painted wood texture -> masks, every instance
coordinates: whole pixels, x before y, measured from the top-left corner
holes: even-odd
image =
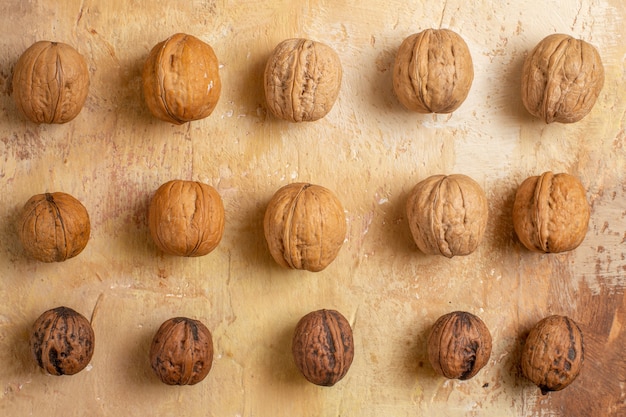
[[[622,0],[514,1],[273,1],[7,0],[0,3],[0,194],[0,415],[13,416],[295,416],[626,416],[626,364],[622,355],[626,337],[626,171],[626,38],[626,4]],[[590,115],[574,125],[545,124],[526,113],[519,94],[522,59],[543,37],[556,32],[571,34],[597,46],[604,63],[607,81]],[[347,211],[348,235],[337,259],[324,271],[313,273],[282,269],[269,256],[262,230],[264,209],[276,189],[295,180],[321,184],[336,193]],[[221,62],[222,96],[212,116],[177,127],[153,118],[143,103],[140,70],[152,46],[176,32],[187,32],[211,44]],[[417,115],[404,110],[393,93],[391,74],[395,53],[404,37],[430,27],[448,27],[465,38],[474,59],[475,79],[466,102],[450,116]],[[484,241],[472,255],[450,259],[420,254],[411,238],[403,207],[410,189],[427,175],[463,173],[478,181],[489,198],[490,219]],[[341,57],[344,73],[339,99],[327,117],[314,123],[289,124],[267,113],[262,85],[264,64],[275,45],[288,37],[304,37],[330,44]],[[65,125],[34,125],[19,115],[11,97],[11,71],[22,51],[42,39],[68,42],[87,58],[92,83],[86,106],[76,119]],[[588,235],[578,250],[565,254],[543,255],[527,252],[515,237],[510,216],[516,187],[527,177],[549,170],[577,175],[585,186],[592,211]],[[199,259],[162,255],[150,239],[146,216],[149,199],[160,184],[175,178],[199,180],[216,187],[225,202],[226,220],[225,236],[215,251]],[[45,264],[29,260],[18,243],[15,222],[18,211],[32,194],[64,190],[82,201],[91,215],[92,237],[82,254],[63,263]],[[564,391],[544,396],[520,374],[519,359],[524,337],[533,324],[548,314],[566,314],[579,323],[585,335],[586,358],[581,377]],[[291,339],[297,320],[309,311],[334,308],[346,316],[354,330],[355,359],[346,377],[332,388],[315,387],[300,375],[291,358]],[[151,372],[148,356],[150,341],[162,322],[177,315],[202,320],[214,335],[215,357],[212,371],[202,383],[191,387],[166,387]],[[42,312],[63,304],[90,318],[97,338],[93,360],[85,370],[71,377],[46,376],[29,356],[28,339],[31,325]],[[437,317],[454,310],[466,310],[481,317],[493,335],[493,351],[489,363],[470,381],[449,381],[437,375],[427,361],[426,337]]]

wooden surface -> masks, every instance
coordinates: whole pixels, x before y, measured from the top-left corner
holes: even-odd
[[[0,41],[0,274],[0,416],[318,416],[626,416],[626,366],[622,349],[626,341],[626,185],[626,117],[626,5],[622,0],[514,1],[244,1],[6,0],[0,4],[3,35]],[[261,225],[265,207],[275,190],[294,180],[324,185],[336,193],[347,211],[348,237],[336,261],[320,273],[284,270],[275,264],[266,248]],[[524,55],[546,36],[557,31],[581,38],[597,46],[605,66],[606,82],[593,112],[575,125],[545,124],[526,113],[518,92]],[[221,63],[222,95],[213,115],[179,127],[155,120],[144,107],[140,71],[151,47],[176,32],[191,33],[212,45]],[[455,29],[466,41],[474,58],[475,79],[467,100],[453,115],[417,115],[404,110],[392,92],[391,73],[395,52],[405,37],[431,26]],[[403,208],[409,190],[420,180],[437,173],[463,173],[475,179],[488,194],[490,219],[484,241],[473,255],[450,259],[420,254],[411,239]],[[324,120],[294,125],[271,117],[263,101],[262,74],[267,57],[278,42],[288,37],[306,37],[332,45],[342,60],[344,76],[338,101]],[[19,115],[11,97],[11,73],[19,55],[34,42],[46,39],[71,43],[87,58],[92,89],[84,109],[73,122],[57,126],[32,124]],[[587,238],[576,251],[542,256],[523,249],[512,230],[511,211],[516,187],[527,177],[549,170],[577,175],[585,186],[592,211]],[[224,200],[227,224],[219,248],[205,257],[191,259],[165,256],[151,243],[146,218],[148,200],[159,185],[174,178],[199,180],[215,186]],[[15,215],[31,194],[62,190],[82,200],[91,215],[92,236],[84,253],[63,263],[43,264],[26,258],[16,238]],[[524,336],[534,323],[548,314],[568,314],[585,332],[586,358],[581,376],[566,390],[546,396],[521,376],[518,363]],[[354,329],[355,359],[346,377],[331,389],[310,385],[297,371],[291,357],[291,336],[299,317],[318,308],[336,308],[347,317]],[[170,387],[159,382],[148,366],[148,348],[161,322],[180,315],[202,320],[212,330],[216,352],[212,371],[202,383],[191,387]],[[70,306],[90,318],[96,335],[95,355],[87,369],[71,377],[46,376],[31,359],[28,349],[30,326],[43,311],[61,305]],[[426,337],[436,318],[455,309],[479,314],[491,331],[494,345],[490,361],[476,377],[463,383],[436,376],[426,356]]]

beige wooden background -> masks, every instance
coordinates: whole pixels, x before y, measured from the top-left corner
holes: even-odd
[[[626,416],[626,367],[622,353],[625,342],[626,228],[626,129],[626,4],[621,0],[401,1],[183,0],[4,0],[0,5],[0,298],[0,416],[217,416],[221,417],[454,416]],[[525,113],[518,91],[524,55],[545,36],[557,31],[582,38],[597,47],[605,64],[606,82],[594,110],[580,123],[547,125]],[[325,185],[337,194],[347,211],[348,237],[336,261],[319,274],[280,269],[266,250],[262,227],[264,208],[276,189],[295,180]],[[143,103],[140,71],[151,47],[175,32],[191,33],[212,45],[221,63],[222,96],[212,116],[179,127],[153,119]],[[391,73],[395,53],[404,37],[432,26],[454,29],[467,41],[474,60],[475,80],[467,101],[453,115],[417,115],[404,110],[392,92]],[[489,198],[490,220],[484,242],[473,255],[451,259],[422,255],[411,240],[403,208],[408,191],[421,179],[440,173],[465,173],[481,183]],[[263,102],[262,75],[267,58],[277,42],[290,37],[306,37],[332,45],[342,60],[344,76],[339,98],[329,116],[315,123],[291,124],[272,118]],[[32,124],[18,114],[11,96],[11,73],[19,54],[38,39],[71,43],[87,58],[92,84],[85,108],[73,122],[57,126]],[[587,239],[572,253],[540,256],[523,249],[512,230],[511,211],[515,190],[524,178],[549,170],[577,175],[587,189],[592,213]],[[150,242],[145,213],[151,195],[161,183],[175,178],[199,180],[217,187],[225,203],[227,223],[223,240],[214,252],[197,260],[165,256]],[[43,264],[27,259],[16,239],[15,214],[31,195],[48,191],[66,191],[84,202],[91,216],[92,237],[84,253],[63,263]],[[525,333],[542,316],[568,313],[584,330],[588,357],[580,378],[564,391],[544,396],[519,374],[518,360]],[[293,328],[301,316],[316,308],[338,308],[354,328],[356,357],[346,377],[331,389],[307,384],[291,361],[290,345]],[[202,383],[189,387],[170,387],[159,382],[149,368],[147,354],[152,335],[166,318],[182,315],[200,319],[212,330],[216,349],[213,370]],[[29,326],[45,309],[66,304],[92,319],[97,345],[90,367],[73,377],[52,377],[41,372],[28,355]],[[467,310],[482,317],[491,331],[495,343],[489,364],[470,382],[448,381],[436,375],[427,361],[425,341],[435,318],[452,310]]]

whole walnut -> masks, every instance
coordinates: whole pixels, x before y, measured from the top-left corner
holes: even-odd
[[[487,363],[491,355],[492,339],[489,330],[480,318],[470,313],[461,311],[456,311],[440,317],[435,323],[428,338],[428,353],[429,361],[436,372],[445,377],[451,379],[467,380],[476,375]]]
[[[586,199],[585,189],[577,178],[566,173],[554,174],[550,172],[546,172],[539,176],[533,176],[526,179],[519,187],[516,193],[513,209],[513,223],[516,234],[524,246],[532,251],[548,253],[555,253],[573,250],[580,245],[586,236],[590,214],[590,207]]]
[[[163,184],[158,188],[149,205],[148,218],[150,233],[156,245],[166,253],[174,255],[192,257],[206,255],[216,248],[222,238],[225,224],[223,203],[219,194],[213,187],[199,182],[183,180],[173,180]]]
[[[90,220],[87,210],[80,201],[68,194],[61,192],[34,195],[28,200],[22,209],[18,219],[18,236],[27,255],[42,262],[61,262],[78,255],[87,245],[90,235]]]
[[[194,385],[205,379],[212,367],[213,355],[213,346],[212,335],[206,326],[200,321],[184,317],[176,317],[165,321],[160,327],[154,337],[151,346],[149,356],[152,369],[162,382],[169,385]]]
[[[428,29],[405,38],[397,52],[393,72],[393,86],[395,93],[399,100],[407,109],[421,113],[450,113],[456,110],[464,101],[468,95],[473,81],[474,75],[473,63],[469,49],[464,40],[456,33],[447,29]]]
[[[343,207],[335,195],[325,187],[307,183],[292,183],[281,188],[274,194],[267,207],[264,218],[264,233],[271,255],[278,264],[284,267],[315,272],[323,270],[336,258],[343,243],[347,232],[346,220]]]
[[[71,46],[61,42],[39,41],[28,48],[20,57],[15,66],[12,80],[13,96],[17,107],[24,116],[36,123],[60,124],[68,122],[76,117],[82,109],[88,94],[90,81],[88,68],[85,60],[82,55]]]
[[[264,72],[264,86],[266,99],[269,110],[278,118],[292,122],[315,121],[325,116],[332,108],[339,94],[342,76],[342,69],[340,60],[336,52],[330,47],[322,43],[305,39],[287,39],[277,45],[268,60]]]
[[[553,34],[545,38],[533,49],[524,62],[521,85],[522,101],[528,112],[548,123],[556,122],[571,123],[579,121],[591,111],[604,84],[604,70],[599,53],[593,46],[586,42],[564,34]]]
[[[344,377],[351,366],[354,356],[353,334],[349,323],[343,315],[335,310],[327,310],[323,309],[309,313],[300,319],[294,333],[292,345],[292,353],[296,366],[307,380],[314,384],[322,386],[332,386]]]
[[[567,316],[553,315],[541,320],[532,328],[524,344],[521,357],[521,366],[523,374],[541,389],[542,394],[546,394],[551,391],[561,390],[573,382],[580,373],[584,359],[584,350],[583,335],[577,324]]]
[[[177,33],[156,45],[151,51],[144,65],[142,74],[144,98],[149,109],[154,116],[164,121],[179,125],[191,121],[205,118],[212,113],[218,102],[221,91],[221,82],[219,74],[219,63],[212,47],[194,36],[182,33]]]
[[[450,258],[457,255],[468,255],[476,249],[482,240],[488,220],[488,203],[484,192],[477,182],[469,177],[461,174],[451,175],[434,175],[418,183],[409,194],[406,207],[408,221],[413,238],[419,249],[426,254],[439,254]]]
[[[93,330],[88,320],[81,314],[68,307],[57,307],[43,313],[34,323],[29,342],[31,352],[37,364],[48,373],[54,375],[73,375],[84,369],[90,363],[94,350],[95,338]]]

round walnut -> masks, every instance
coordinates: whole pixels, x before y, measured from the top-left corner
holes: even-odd
[[[64,307],[58,307],[45,312],[35,321],[30,338],[30,350],[37,364],[48,373],[54,375],[73,375],[84,369],[89,363],[93,355],[95,339],[93,330],[88,320],[83,316],[70,308]]]
[[[456,110],[465,100],[470,90],[474,76],[473,64],[469,49],[464,40],[456,33],[447,29],[428,29],[421,32],[407,37],[402,43],[397,53],[393,71],[393,86],[395,93],[399,100],[407,109],[421,113],[450,113]]]
[[[539,176],[528,177],[519,187],[516,194],[513,209],[513,223],[516,234],[524,246],[532,251],[548,253],[554,253],[572,250],[579,246],[584,239],[587,231],[590,214],[590,207],[587,202],[585,189],[577,178],[566,173],[554,174],[550,172],[546,172]]]
[[[543,319],[532,328],[526,340],[522,351],[521,362],[522,371],[525,376],[541,389],[542,394],[563,389],[573,382],[580,373],[584,359],[584,348],[582,332],[574,321],[565,316],[553,315]]]
[[[468,312],[456,311],[440,317],[435,323],[428,338],[428,353],[429,361],[436,372],[445,377],[451,379],[467,380],[476,375],[487,363],[491,355],[492,339],[489,330],[480,318]]]
[[[563,34],[554,34],[545,38],[533,49],[524,62],[521,85],[522,101],[528,112],[548,123],[556,122],[571,123],[579,121],[591,111],[604,84],[604,70],[599,53],[593,46],[586,42]]]
[[[310,313],[301,318],[296,326],[292,344],[292,352],[296,366],[308,381],[314,384],[322,386],[332,386],[344,377],[348,371],[354,358],[354,347],[352,330],[349,323],[342,314],[334,310],[319,310]]]
[[[212,335],[205,325],[199,321],[183,317],[176,317],[165,321],[158,330],[153,339],[149,353],[151,366],[153,370],[163,383],[170,385],[193,385],[198,383],[206,377],[211,369],[213,358],[213,348]]]
[[[61,262],[78,255],[87,245],[90,235],[90,222],[88,212],[81,202],[69,194],[58,192],[35,195],[30,198],[22,209],[18,221],[18,236],[27,255],[42,262]]]
[[[187,34],[178,33],[158,44],[152,49],[145,63],[142,74],[144,98],[149,109],[154,116],[164,121],[176,124],[181,124],[209,116],[217,105],[221,91],[221,83],[219,75],[219,63],[212,47],[195,37]]]
[[[182,180],[172,180],[160,186],[150,202],[148,214],[149,230],[156,245],[166,253],[174,255],[192,257],[206,255],[216,248],[222,238],[225,223],[223,202],[219,194],[212,186],[198,182]]]
[[[15,66],[12,80],[13,96],[17,107],[24,116],[36,123],[53,123],[60,124],[68,122],[77,116],[85,103],[89,89],[89,71],[85,60],[82,55],[69,45],[59,42],[39,41],[27,49],[20,57]]]
[[[267,62],[264,74],[264,86],[266,99],[269,110],[278,118],[292,122],[315,121],[325,116],[332,108],[339,94],[342,76],[342,70],[341,63],[337,54],[333,49],[322,43],[304,39],[287,39],[277,45]]]
[[[409,194],[406,207],[408,221],[413,238],[419,249],[426,254],[439,254],[450,258],[457,255],[467,255],[473,252],[481,242],[486,228],[488,217],[488,203],[484,192],[477,182],[469,177],[461,174],[454,174],[449,176],[441,175],[432,176],[418,183]]]
[[[344,210],[339,200],[331,191],[321,186],[305,183],[293,183],[280,188],[274,195],[269,203],[265,213],[264,222],[264,233],[271,255],[278,264],[284,267],[315,272],[323,270],[335,259],[345,239],[347,228]]]

